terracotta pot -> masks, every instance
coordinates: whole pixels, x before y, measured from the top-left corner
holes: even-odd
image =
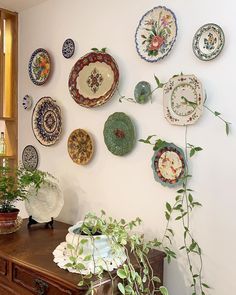
[[[10,212],[0,212],[0,228],[4,229],[8,229],[15,226],[15,224],[19,211],[19,209],[14,209]]]

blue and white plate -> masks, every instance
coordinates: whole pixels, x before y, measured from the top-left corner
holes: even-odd
[[[67,58],[67,59],[72,57],[74,53],[75,49],[75,44],[73,40],[69,38],[70,39],[66,39],[63,44],[62,49],[62,53],[65,58]]]

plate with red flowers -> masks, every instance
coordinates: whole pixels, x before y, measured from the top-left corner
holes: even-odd
[[[174,13],[169,9],[163,6],[158,6],[149,11],[144,15],[140,21],[136,31],[135,37],[136,47],[138,54],[145,60],[149,62],[155,62],[163,58],[168,55],[172,48],[176,40],[177,34],[177,21]]]

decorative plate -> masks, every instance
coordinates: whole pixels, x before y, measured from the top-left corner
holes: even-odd
[[[24,168],[28,170],[33,171],[38,167],[38,153],[34,146],[30,145],[29,145],[25,147],[22,153],[22,161]]]
[[[51,63],[49,54],[45,49],[41,48],[38,48],[40,49],[35,50],[32,55],[29,62],[28,70],[31,81],[35,84],[39,86],[42,85],[48,80],[51,68]]]
[[[42,97],[37,103],[33,111],[32,118],[32,127],[34,134],[36,138],[42,145],[49,146],[55,144],[59,138],[62,130],[62,124],[61,111],[59,107],[51,97]]]
[[[33,103],[32,98],[31,96],[27,95],[25,95],[22,100],[22,106],[23,106],[25,110],[27,110],[31,109]]]
[[[151,99],[151,87],[149,83],[145,81],[140,81],[135,87],[134,91],[134,95],[136,102],[140,104],[144,104],[149,100]]]
[[[104,140],[107,147],[109,151],[115,155],[120,156],[122,156],[130,152],[133,148],[135,144],[136,139],[135,136],[135,129],[133,124],[131,120],[125,113],[121,112],[116,112],[111,115],[110,115],[105,123],[103,132],[104,136]]]
[[[138,54],[144,59],[149,62],[155,62],[167,56],[176,40],[177,34],[177,23],[175,15],[171,10],[163,6],[158,6],[149,11],[144,15],[140,21],[136,31],[135,37],[136,47]]]
[[[93,154],[94,149],[92,137],[86,131],[82,129],[76,129],[69,136],[67,145],[68,147],[68,152],[72,160],[77,164],[84,165],[88,163],[91,159]]]
[[[200,59],[204,61],[208,61],[213,59],[217,57],[223,49],[225,41],[225,37],[222,28],[215,24],[211,23],[204,25],[198,29],[198,30],[195,34],[193,40],[193,51],[196,56]]]
[[[74,100],[80,105],[84,107],[90,108],[99,106],[105,103],[111,98],[115,91],[118,84],[119,76],[118,66],[113,58],[109,54],[100,52],[91,52],[79,59],[73,67],[69,77],[69,90]]]
[[[184,154],[182,149],[171,143],[167,143],[159,148],[154,154],[152,160],[152,168],[154,173],[154,177],[156,181],[161,183],[164,186],[173,187],[178,185],[183,182],[183,176],[185,175],[186,167],[186,163]]]
[[[69,58],[73,56],[75,49],[75,45],[73,40],[71,39],[66,39],[63,44],[62,49],[62,53],[64,57],[68,59]]]
[[[64,204],[63,194],[56,183],[52,184],[54,185],[45,183],[40,188],[37,192],[34,186],[29,189],[30,198],[25,201],[25,206],[28,213],[36,222],[42,223],[51,221],[51,218],[56,218],[59,214]]]
[[[172,78],[165,84],[163,92],[163,97],[164,115],[167,120],[170,124],[179,125],[185,125],[194,124],[198,120],[202,113],[205,97],[202,86],[201,82],[193,75],[179,75]]]

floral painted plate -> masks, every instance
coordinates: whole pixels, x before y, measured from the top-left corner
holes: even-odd
[[[225,41],[224,33],[222,29],[222,28],[215,24],[211,23],[204,25],[198,29],[198,30],[195,34],[193,40],[193,51],[196,56],[200,59],[204,61],[208,61],[213,59],[217,57],[223,49]]]
[[[63,195],[59,187],[56,183],[50,184],[44,183],[38,190],[34,187],[31,187],[29,190],[30,199],[29,197],[25,202],[25,207],[29,215],[36,221],[40,223],[43,223],[51,221],[51,218],[56,218],[59,214],[64,204],[64,200]]]
[[[27,145],[24,149],[22,153],[22,161],[24,168],[28,170],[33,171],[38,167],[38,163],[39,159],[38,157],[38,153],[34,146],[30,145]]]
[[[104,140],[107,147],[109,151],[115,155],[120,156],[122,156],[130,152],[134,147],[136,139],[135,134],[135,129],[133,124],[130,118],[125,113],[121,112],[116,112],[109,116],[109,117],[105,123],[103,132],[104,136]]]
[[[44,84],[48,79],[50,74],[51,67],[51,63],[49,53],[45,50],[46,49],[40,48],[36,50],[35,50],[32,55],[29,62],[28,70],[31,81],[35,84],[39,86]]]
[[[136,31],[135,37],[136,47],[138,54],[144,59],[149,62],[155,62],[159,60],[164,58],[171,51],[172,47],[175,42],[177,35],[177,23],[176,18],[173,12],[169,9],[163,6],[158,6],[149,11],[144,15],[140,21]]]
[[[163,99],[164,115],[167,120],[170,124],[179,125],[188,125],[193,124],[199,119],[201,115],[203,110],[203,106],[205,98],[201,82],[193,75],[179,75],[170,79],[165,85],[163,91]]]
[[[73,99],[80,105],[84,107],[90,108],[99,106],[105,103],[111,98],[115,91],[118,84],[119,76],[118,66],[113,58],[109,54],[100,52],[92,52],[87,54],[78,60],[72,69],[69,78],[69,90]]]
[[[68,152],[72,160],[77,164],[84,165],[88,163],[91,159],[94,151],[94,147],[92,137],[85,130],[81,129],[75,129],[70,135],[68,139],[68,145],[67,143],[68,148]]]
[[[154,154],[152,160],[152,168],[154,173],[154,177],[156,181],[161,183],[163,186],[174,187],[182,183],[183,182],[183,178],[185,174],[186,168],[186,163],[184,154],[182,149],[171,143],[167,143],[159,148]]]
[[[62,124],[61,111],[59,107],[51,97],[44,97],[39,100],[35,106],[32,116],[32,127],[34,134],[36,138],[42,145],[49,146],[55,144],[58,140],[60,136],[62,129]]]

